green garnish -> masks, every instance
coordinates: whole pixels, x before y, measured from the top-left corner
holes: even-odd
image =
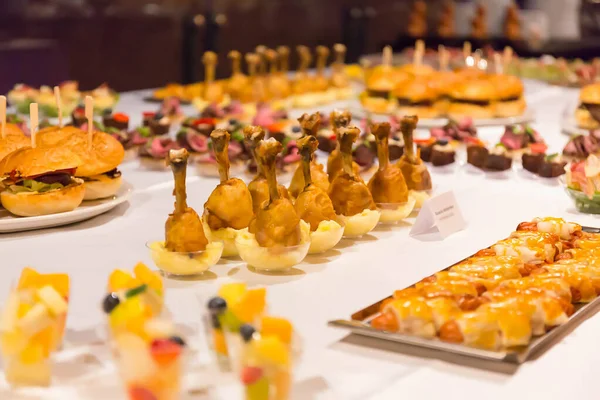
[[[236,141],[238,142],[242,142],[244,140],[244,136],[241,130],[236,130],[231,133],[231,138]]]
[[[22,180],[22,185],[11,185],[10,189],[13,193],[34,192],[44,193],[53,190],[60,189],[64,187],[61,183],[56,183],[48,184],[29,179]]]
[[[551,153],[553,154],[546,155],[545,159],[546,161],[550,161],[557,157],[558,155],[558,153]]]
[[[138,295],[146,291],[148,287],[147,284],[143,284],[139,286],[128,290],[127,292],[126,290],[125,296],[126,298],[130,298]]]
[[[141,136],[146,137],[150,137],[151,135],[150,128],[147,126],[141,126],[137,128],[137,131]]]
[[[121,132],[121,130],[115,127],[105,127],[105,132],[111,134],[116,134]]]
[[[498,143],[494,146],[497,147],[502,147],[506,150],[508,150],[507,146],[505,144],[501,143]]]
[[[226,329],[231,332],[238,332],[242,324],[240,320],[227,308],[223,313],[218,316],[219,324]]]

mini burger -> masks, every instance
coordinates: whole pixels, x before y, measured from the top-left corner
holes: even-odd
[[[85,189],[83,181],[74,177],[76,169],[81,165],[82,160],[75,154],[68,149],[59,147],[45,148],[24,147],[9,154],[0,161],[0,174],[4,188],[0,195],[0,200],[3,206],[14,215],[23,216],[37,216],[72,211],[80,205],[85,195]]]
[[[522,115],[526,108],[526,104],[523,96],[524,90],[523,84],[519,78],[515,76],[502,74],[496,74],[494,75],[490,75],[488,79],[491,82],[495,89],[497,98],[494,107],[494,112],[496,117],[510,117]]]
[[[5,127],[5,137],[3,138],[0,137],[0,161],[6,156],[16,150],[20,149],[20,148],[29,146],[31,142],[30,138],[27,137],[17,125],[13,124],[7,123]]]
[[[92,147],[88,151],[88,134],[82,130],[78,130],[57,143],[57,147],[66,147],[79,156],[82,161],[81,165],[77,170],[77,177],[82,179],[85,184],[85,195],[84,200],[92,200],[110,197],[115,195],[122,184],[121,173],[117,168],[119,164],[123,161],[125,153],[123,147],[119,141],[107,133],[96,131],[93,134]]]
[[[594,83],[596,84],[586,85],[580,90],[579,101],[579,105],[575,112],[575,116],[578,126],[583,129],[596,129],[600,127],[599,121],[593,117],[594,113],[598,114],[596,110],[600,110],[600,83]]]
[[[496,98],[496,92],[494,86],[487,80],[482,79],[480,80],[473,80],[461,82],[453,87],[450,92],[450,104],[448,108],[448,114],[450,118],[458,120],[464,117],[470,117],[474,119],[481,119],[492,118],[494,115],[494,106]]]
[[[450,93],[453,87],[464,80],[464,77],[451,71],[438,71],[429,77],[429,84],[433,90],[437,91],[438,98],[434,105],[439,115],[446,115],[450,104]]]
[[[418,77],[429,76],[435,73],[435,69],[429,65],[423,64],[407,64],[399,68],[400,71],[412,75],[410,76]]]
[[[392,92],[397,84],[401,81],[408,78],[408,76],[401,76],[397,74],[394,74],[391,67],[388,68],[376,70],[368,77],[366,84],[366,90],[361,96],[361,103],[366,110],[376,113],[389,113],[393,111],[396,103],[392,97]]]
[[[434,105],[438,96],[437,92],[433,89],[426,78],[421,77],[405,81],[396,86],[393,95],[398,105],[397,112],[402,115],[416,115],[420,118],[433,118],[437,116],[437,111]]]

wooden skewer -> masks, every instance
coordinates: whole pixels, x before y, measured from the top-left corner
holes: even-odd
[[[93,98],[90,96],[85,96],[85,115],[87,120],[88,146],[88,150],[92,150],[93,136]]]
[[[392,47],[388,45],[384,47],[382,55],[382,65],[387,66],[391,66],[392,64],[392,57],[393,53],[392,51]]]
[[[284,73],[287,73],[289,69],[289,57],[290,51],[289,47],[285,46],[280,46],[276,49],[279,55],[280,63],[280,71]]]
[[[510,46],[506,46],[504,49],[503,54],[503,65],[505,70],[506,70],[508,66],[512,61],[513,54],[513,50]]]
[[[61,129],[63,127],[63,123],[62,104],[60,90],[59,86],[54,86],[54,93],[57,107],[58,115],[58,125]]]
[[[422,62],[424,54],[424,44],[423,40],[417,40],[415,44],[415,49],[413,59],[413,65],[418,66],[422,65]]]
[[[476,51],[473,55],[473,65],[475,68],[479,68],[479,66],[481,58],[481,53],[478,51]]]
[[[469,41],[465,41],[463,45],[463,57],[465,60],[469,57],[471,56],[472,50],[471,44]]]
[[[32,148],[36,148],[36,137],[39,124],[38,113],[38,104],[36,103],[31,103],[30,106],[30,120],[31,146]]]
[[[449,53],[442,44],[438,47],[439,67],[440,71],[444,71],[447,70],[449,62]]]
[[[423,40],[422,39],[418,39],[415,43],[415,52],[419,52],[423,54],[424,54],[425,50],[425,44]]]
[[[499,53],[498,52],[494,52],[494,59],[495,73],[498,74],[502,74],[503,72],[502,59]]]
[[[6,128],[5,130],[6,124],[6,107],[7,101],[5,96],[0,96],[0,109],[1,137],[4,139],[6,136]]]

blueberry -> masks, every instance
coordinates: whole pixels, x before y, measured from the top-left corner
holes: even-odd
[[[173,336],[168,339],[173,342],[178,344],[183,347],[187,345],[186,344],[184,340],[179,336]]]
[[[162,113],[158,112],[156,113],[155,113],[153,118],[156,120],[160,120],[165,116]]]
[[[236,125],[238,124],[238,120],[234,118],[230,118],[232,119],[229,119],[228,123],[231,125]]]
[[[300,133],[301,131],[301,127],[297,126],[293,126],[292,128],[292,132],[296,133]]]
[[[109,314],[120,304],[120,300],[116,293],[109,293],[105,298],[103,302],[103,309],[105,313]]]
[[[225,300],[223,298],[219,297],[213,297],[208,303],[208,309],[213,313],[218,313],[223,311],[227,308],[227,304]]]
[[[248,324],[243,324],[240,328],[240,333],[242,337],[245,342],[249,342],[251,340],[253,335],[254,335],[255,331],[254,327]]]
[[[446,139],[438,139],[437,142],[437,144],[444,146],[448,144],[448,140]]]

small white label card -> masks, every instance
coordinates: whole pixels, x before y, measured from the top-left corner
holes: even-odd
[[[422,207],[410,232],[411,236],[438,231],[442,238],[446,238],[453,233],[462,230],[467,226],[465,221],[452,191],[448,191],[428,199],[423,203]]]

